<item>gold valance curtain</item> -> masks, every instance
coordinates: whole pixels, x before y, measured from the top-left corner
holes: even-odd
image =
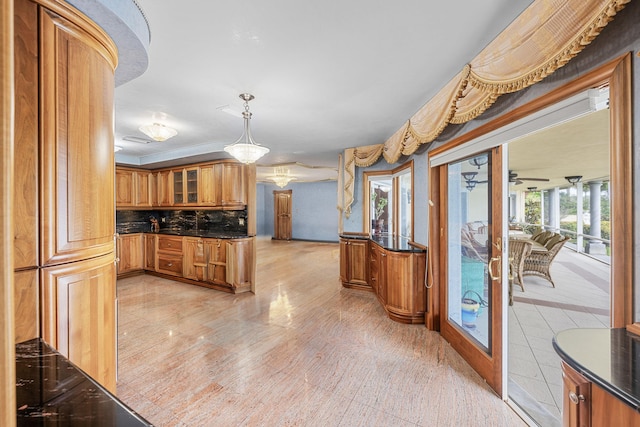
[[[412,155],[420,145],[433,142],[450,123],[461,124],[476,118],[492,105],[500,95],[521,90],[536,83],[567,63],[587,46],[630,0],[536,0],[459,73],[383,144],[347,149],[344,158],[344,167],[339,170],[344,175],[343,186],[345,195],[343,208],[348,218],[353,200],[353,178],[355,174],[354,166],[364,167],[373,164],[382,154],[388,163],[396,163],[402,155]]]

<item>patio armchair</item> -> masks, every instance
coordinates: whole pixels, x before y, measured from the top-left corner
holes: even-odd
[[[558,235],[559,237],[554,236],[553,241],[550,239],[546,247],[547,251],[532,251],[529,255],[525,257],[523,266],[522,275],[525,276],[537,276],[547,279],[555,288],[555,284],[550,274],[550,268],[553,261],[559,251],[570,238]]]
[[[532,243],[525,240],[509,239],[509,255],[510,279],[510,287],[513,283],[517,283],[521,288],[524,293],[523,276],[523,268],[526,257],[530,255],[532,247]]]

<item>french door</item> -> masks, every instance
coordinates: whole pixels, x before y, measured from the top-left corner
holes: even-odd
[[[440,167],[441,184],[440,201],[442,209],[440,252],[441,270],[443,281],[440,310],[441,316],[441,334],[486,381],[498,394],[502,396],[503,282],[508,283],[502,272],[506,270],[503,264],[505,252],[503,237],[503,187],[502,147],[495,148],[450,162]]]

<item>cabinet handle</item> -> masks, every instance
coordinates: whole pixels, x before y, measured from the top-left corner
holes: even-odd
[[[569,393],[569,398],[573,404],[578,404],[581,402],[585,401],[585,399],[583,395],[577,395],[575,392],[571,391]]]
[[[171,263],[168,263],[167,266],[170,267],[174,264]]]
[[[382,258],[383,257],[386,257],[388,255],[385,253],[381,253]]]

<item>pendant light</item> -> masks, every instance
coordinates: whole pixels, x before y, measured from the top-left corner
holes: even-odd
[[[268,148],[255,143],[251,135],[250,126],[250,121],[252,114],[249,110],[249,106],[248,102],[254,99],[253,95],[247,93],[239,94],[239,97],[244,100],[245,111],[242,113],[244,121],[244,131],[240,138],[233,144],[225,146],[224,150],[242,163],[250,164],[255,162],[270,151]]]
[[[146,135],[156,141],[161,142],[166,140],[178,134],[175,129],[171,128],[159,123],[152,123],[154,124],[140,126],[139,130]]]

